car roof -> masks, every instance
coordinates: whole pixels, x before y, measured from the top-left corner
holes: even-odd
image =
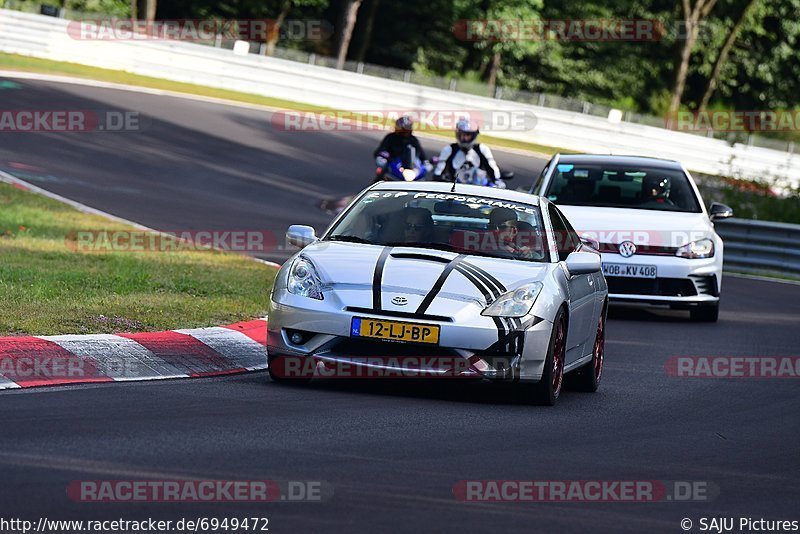
[[[680,162],[672,160],[642,156],[618,155],[596,154],[560,154],[558,163],[579,164],[613,164],[627,166],[647,166],[653,168],[663,169],[682,170],[682,166]]]
[[[393,190],[400,190],[455,194],[463,196],[474,196],[493,199],[524,203],[538,206],[543,203],[539,196],[519,191],[474,185],[456,184],[453,192],[453,182],[438,182],[418,181],[412,182],[390,181],[384,181],[371,186],[370,191]]]

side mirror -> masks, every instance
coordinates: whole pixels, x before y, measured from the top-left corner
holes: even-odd
[[[732,217],[734,213],[732,208],[724,204],[715,202],[710,205],[710,219],[713,220],[723,219]]]
[[[599,254],[588,252],[573,252],[566,258],[566,267],[571,275],[589,274],[600,271],[601,267],[601,258]]]
[[[510,171],[501,171],[501,179],[505,181],[507,181],[513,179],[515,175],[514,172]]]
[[[581,236],[580,239],[581,243],[595,250],[595,251],[599,251],[600,247],[599,241],[593,238],[586,236]]]
[[[310,226],[300,225],[291,225],[287,231],[286,236],[286,242],[299,248],[302,248],[317,241],[314,228]]]

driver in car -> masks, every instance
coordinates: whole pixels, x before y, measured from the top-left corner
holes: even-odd
[[[646,176],[642,183],[642,204],[658,204],[675,205],[669,198],[671,190],[671,181],[668,177]]]
[[[494,231],[498,250],[506,252],[518,258],[529,259],[533,259],[535,255],[534,250],[530,247],[521,243],[519,238],[520,224],[528,224],[519,222],[515,211],[508,208],[496,208],[490,213],[489,228]]]
[[[416,243],[430,243],[432,239],[434,223],[430,211],[424,208],[407,208],[407,214],[404,229],[404,242],[409,244]]]

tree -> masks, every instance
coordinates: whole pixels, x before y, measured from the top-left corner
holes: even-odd
[[[721,71],[727,60],[730,52],[748,16],[756,5],[759,0],[748,0],[747,3],[741,11],[740,15],[728,32],[726,39],[718,55],[709,78],[698,109],[703,112],[708,104],[711,97],[716,89],[717,84]]]
[[[345,0],[343,6],[340,18],[340,30],[337,42],[338,44],[337,61],[336,68],[341,70],[344,66],[358,15],[358,11],[363,1],[364,0]]]
[[[670,119],[676,115],[681,103],[689,71],[689,66],[693,50],[699,34],[700,27],[714,7],[716,0],[682,0],[683,20],[686,34],[681,52],[679,65],[676,73],[668,115]]]

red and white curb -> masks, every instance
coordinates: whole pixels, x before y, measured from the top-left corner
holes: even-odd
[[[266,318],[219,327],[138,333],[46,336],[0,337],[0,389],[5,389],[98,382],[131,381],[214,376],[266,369]]]

